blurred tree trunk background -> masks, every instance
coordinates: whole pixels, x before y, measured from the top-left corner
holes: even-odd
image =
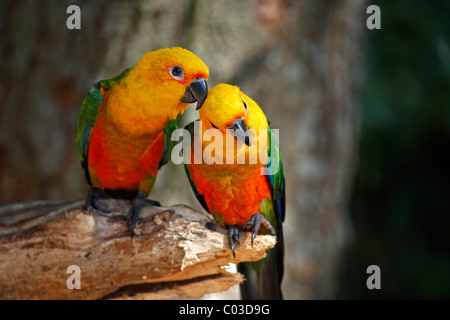
[[[83,99],[90,87],[97,81],[117,74],[124,69],[135,65],[146,52],[163,47],[182,46],[196,53],[210,68],[209,86],[224,82],[239,85],[244,92],[256,100],[267,114],[273,128],[280,129],[281,150],[285,168],[287,186],[286,243],[284,294],[287,299],[334,298],[337,284],[336,274],[342,247],[347,241],[350,231],[345,212],[355,159],[355,123],[363,65],[363,36],[366,29],[366,1],[316,0],[190,1],[119,1],[109,0],[87,1],[44,1],[4,0],[0,4],[0,205],[38,199],[84,198],[88,189],[79,162],[75,140],[77,116]],[[200,209],[192,194],[182,167],[169,163],[160,173],[150,197],[166,205],[181,203]],[[67,6],[77,4],[81,10],[81,30],[69,30],[66,26]],[[190,108],[183,117],[183,124],[199,116]]]

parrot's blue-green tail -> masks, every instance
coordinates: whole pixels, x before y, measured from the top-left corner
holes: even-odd
[[[277,231],[277,242],[276,246],[267,252],[267,257],[262,260],[256,262],[242,263],[238,265],[238,271],[244,275],[245,281],[240,286],[241,297],[245,300],[282,300],[281,284],[283,276],[284,265],[283,261],[284,255],[284,245],[282,228],[280,226]]]

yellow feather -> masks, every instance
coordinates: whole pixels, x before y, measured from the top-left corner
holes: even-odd
[[[210,129],[214,129],[213,125],[219,129],[223,134],[223,150],[215,150],[214,159],[223,159],[224,164],[226,161],[226,156],[227,152],[234,155],[233,163],[237,163],[237,159],[245,159],[245,163],[249,163],[249,159],[255,159],[260,163],[259,155],[267,155],[267,135],[268,123],[265,115],[261,109],[255,101],[240,91],[239,87],[221,83],[212,88],[208,93],[208,97],[202,107],[199,111],[202,124],[202,137],[205,138],[205,132]],[[234,142],[234,137],[226,131],[229,125],[242,116],[249,129],[255,130],[256,136],[251,136],[251,146],[249,147],[242,143],[239,149],[235,148],[235,144],[226,143],[226,141]],[[221,166],[226,170],[234,170],[240,166]],[[203,148],[207,147],[211,142],[207,141],[203,141]],[[208,153],[203,154],[204,158],[209,157]],[[210,158],[204,160],[214,162]],[[244,102],[247,106],[248,111],[245,109]]]
[[[206,65],[194,53],[182,48],[176,47],[162,49],[147,53],[120,83],[109,90],[104,102],[106,111],[111,120],[121,129],[131,135],[155,134],[163,129],[168,120],[174,119],[187,108],[188,104],[179,102],[184,93],[187,85],[194,79],[199,77],[208,78],[209,71]],[[170,68],[177,65],[184,70],[184,80],[176,80],[170,74]]]

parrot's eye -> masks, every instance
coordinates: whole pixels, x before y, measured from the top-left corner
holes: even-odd
[[[184,78],[184,73],[183,69],[179,66],[176,66],[169,68],[171,76],[175,79],[178,80],[183,80]]]
[[[216,129],[218,129],[217,126],[215,126],[210,120],[211,125]]]
[[[246,111],[248,112],[248,108],[247,105],[243,99],[242,101],[243,103]]]

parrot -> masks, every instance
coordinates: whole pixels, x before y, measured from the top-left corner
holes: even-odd
[[[264,113],[256,102],[242,92],[238,86],[221,83],[209,90],[208,95],[199,111],[199,119],[196,130],[195,121],[188,124],[185,128],[192,138],[185,150],[184,166],[189,182],[196,197],[205,210],[212,214],[216,222],[227,229],[229,244],[234,257],[236,245],[239,241],[240,230],[252,230],[251,239],[252,243],[259,232],[271,233],[276,236],[277,242],[274,248],[268,250],[265,258],[259,261],[238,264],[238,271],[244,275],[246,280],[240,287],[242,299],[249,300],[269,299],[274,300],[282,299],[281,285],[283,274],[284,245],[282,225],[285,215],[285,185],[284,170],[277,141]],[[211,130],[219,131],[222,137],[206,138],[206,133]],[[250,157],[254,156],[258,152],[260,156],[251,163]],[[195,156],[201,151],[201,161],[196,161]],[[210,144],[218,141],[223,143],[219,143],[212,149]],[[239,162],[239,156],[249,160]],[[196,142],[202,147],[195,147]],[[229,140],[233,144],[226,144]]]
[[[89,91],[82,103],[77,124],[77,142],[79,158],[90,189],[86,198],[86,207],[89,212],[94,209],[107,213],[109,209],[99,200],[104,197],[129,200],[132,205],[127,217],[128,226],[132,236],[143,203],[159,206],[159,202],[147,198],[154,185],[159,167],[168,162],[173,144],[170,138],[173,131],[178,128],[178,115],[183,113],[190,103],[197,103],[197,108],[200,108],[208,93],[207,81],[210,70],[198,56],[186,49],[180,47],[164,48],[146,53],[136,65],[111,78],[97,82]]]

